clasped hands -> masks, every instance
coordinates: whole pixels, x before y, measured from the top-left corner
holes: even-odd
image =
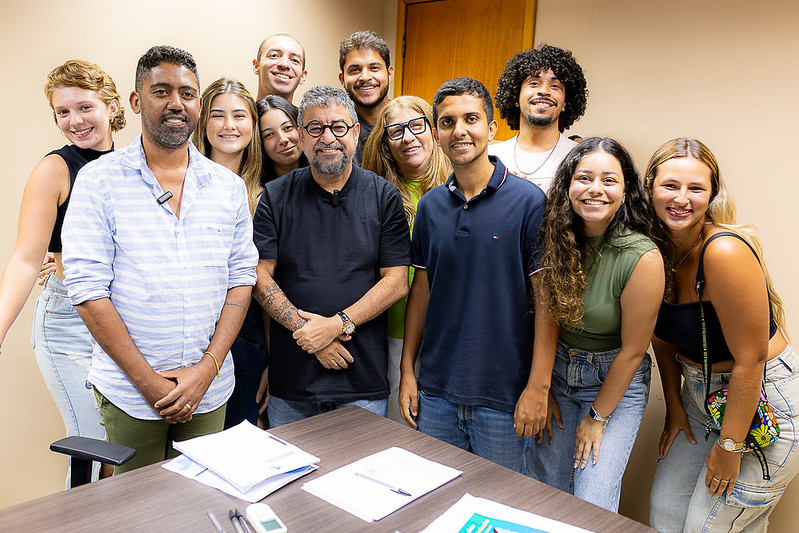
[[[149,405],[158,413],[161,418],[169,423],[185,423],[192,419],[193,414],[199,405],[216,374],[216,368],[207,356],[194,365],[174,370],[155,372],[146,386],[140,389]]]
[[[343,324],[339,316],[327,317],[304,311],[298,309],[298,315],[306,321],[304,325],[294,332],[293,336],[300,348],[316,357],[325,369],[338,370],[346,369],[350,363],[354,363],[354,359],[348,351],[341,343],[341,341],[349,341],[351,337],[342,333]]]

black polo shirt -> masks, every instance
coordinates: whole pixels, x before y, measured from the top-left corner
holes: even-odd
[[[380,280],[379,268],[409,265],[409,234],[399,191],[380,176],[353,165],[349,179],[336,198],[313,181],[310,167],[300,168],[267,184],[254,216],[254,239],[261,259],[277,260],[274,279],[296,308],[326,316],[332,316],[357,301]],[[346,401],[382,399],[388,397],[386,320],[385,313],[364,324],[359,324],[351,340],[343,344],[356,360],[345,370],[326,370],[316,358],[299,348],[290,331],[272,320],[270,331],[271,337],[269,375],[270,393],[277,397],[294,401]]]

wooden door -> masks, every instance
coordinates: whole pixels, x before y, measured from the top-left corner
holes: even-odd
[[[432,103],[435,92],[442,83],[455,77],[466,76],[480,80],[494,97],[497,87],[497,81],[507,61],[519,51],[532,47],[535,16],[535,0],[399,0],[398,5],[398,56],[395,79],[395,95],[416,95]],[[495,111],[499,126],[496,139],[505,140],[515,135]]]

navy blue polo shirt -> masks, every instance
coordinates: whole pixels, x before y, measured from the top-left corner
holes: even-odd
[[[529,275],[538,263],[538,249],[546,197],[539,187],[510,173],[496,157],[488,156],[495,168],[487,188],[467,202],[461,191],[456,187],[453,174],[445,184],[431,190],[419,201],[413,233],[411,259],[413,267],[426,270],[430,289],[430,297],[425,318],[420,358],[419,389],[428,394],[441,397],[455,404],[487,407],[512,413],[529,376],[533,350],[534,323],[529,296]]]
[[[277,260],[273,279],[296,308],[331,317],[356,302],[381,279],[380,268],[409,265],[409,233],[399,190],[377,174],[353,166],[350,176],[336,199],[314,181],[310,167],[301,168],[266,184],[254,217],[254,239],[261,259]],[[383,399],[388,396],[386,318],[384,313],[363,324],[358,324],[352,340],[342,343],[356,360],[345,370],[326,370],[316,358],[300,349],[290,331],[275,321],[271,321],[269,374],[270,394],[291,401],[346,401]]]

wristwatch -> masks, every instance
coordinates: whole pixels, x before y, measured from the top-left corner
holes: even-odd
[[[591,404],[589,413],[592,419],[596,421],[599,421],[603,423],[603,429],[606,428],[611,416],[604,417],[597,412]]]
[[[746,442],[737,442],[732,439],[728,438],[723,438],[720,436],[717,442],[719,446],[723,449],[728,452],[743,452],[745,447]]]
[[[355,324],[342,310],[336,314],[343,322],[342,333],[345,335],[352,335],[355,329]]]

